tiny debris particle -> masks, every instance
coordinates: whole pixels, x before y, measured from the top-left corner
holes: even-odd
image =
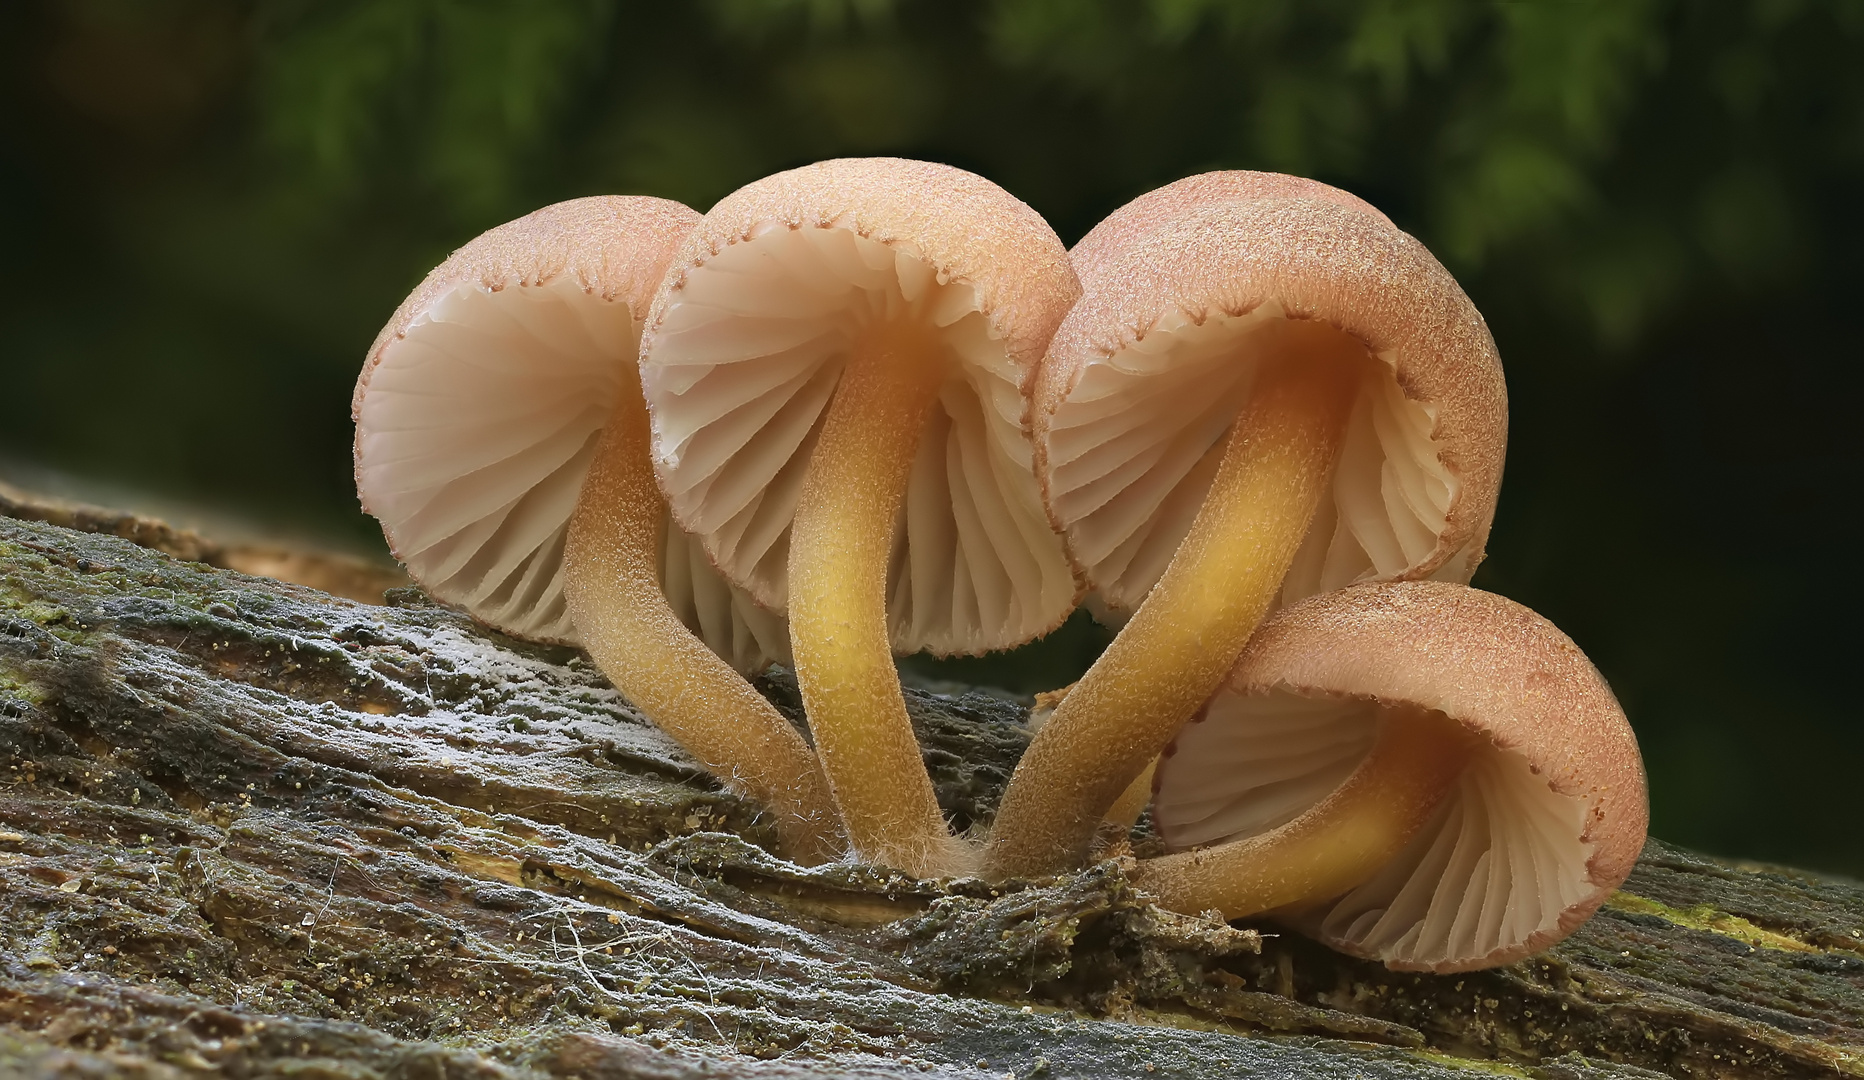
[[[0,832],[0,841],[5,841],[12,842],[21,841],[25,839],[24,833],[10,832]]]
[[[67,893],[77,893],[81,887],[82,883],[79,878],[73,878],[63,883],[57,887],[59,891]]]

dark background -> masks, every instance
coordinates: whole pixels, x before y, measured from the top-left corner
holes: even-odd
[[[1860,470],[1857,260],[1864,238],[1864,3],[1722,0],[1482,3],[1475,0],[926,0],[714,0],[708,3],[463,0],[38,0],[7,5],[0,36],[0,471],[28,480],[46,469],[172,501],[227,508],[271,531],[380,550],[350,486],[348,396],[365,348],[404,293],[451,249],[488,227],[558,199],[603,192],[648,192],[704,208],[744,181],[825,156],[884,153],[944,160],[985,174],[1036,206],[1069,243],[1132,195],[1198,170],[1241,166],[1306,174],[1346,187],[1379,205],[1450,265],[1493,325],[1513,395],[1510,459],[1491,555],[1476,581],[1545,612],[1585,647],[1617,689],[1645,745],[1658,835],[1715,852],[1864,875],[1864,733],[1856,691]],[[1092,635],[1076,635],[984,672],[1025,689],[1067,681],[1091,651]]]

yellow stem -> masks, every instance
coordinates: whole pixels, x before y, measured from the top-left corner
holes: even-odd
[[[1151,800],[1157,760],[1156,758],[1145,767],[1108,810],[1099,832],[1104,841],[1111,834],[1116,840],[1125,838]],[[1038,732],[1072,688],[1071,684],[1053,691],[1037,692],[1028,725]]]
[[[1343,785],[1297,818],[1266,834],[1140,862],[1134,881],[1167,909],[1188,913],[1217,909],[1229,920],[1294,905],[1339,897],[1372,877],[1426,824],[1479,744],[1460,724],[1435,711],[1415,710],[1385,717],[1376,746]]]
[[[1267,352],[1250,398],[1234,424],[1213,486],[1171,564],[1127,626],[1055,710],[1017,767],[994,825],[984,873],[995,878],[1054,874],[1079,865],[1104,814],[1219,684],[1277,594],[1328,484],[1358,377],[1367,362],[1365,346],[1324,324],[1292,320],[1263,329],[1277,338],[1256,341]]]
[[[885,609],[889,557],[917,446],[944,377],[944,365],[915,327],[882,324],[857,341],[826,416],[802,486],[792,528],[789,567],[791,637],[797,675],[811,729],[849,840],[859,858],[925,877],[963,872],[969,851],[948,832],[908,719],[892,655]]]
[[[650,465],[648,416],[637,381],[629,378],[602,438],[570,523],[565,556],[566,599],[571,618],[592,657],[621,693],[728,786],[771,809],[786,856],[809,865],[837,859],[843,850],[827,785],[816,756],[796,729],[741,677],[682,624],[665,599],[659,583],[660,537],[667,513]]]
[[[1151,800],[1153,793],[1153,784],[1157,758],[1149,762],[1107,811],[1104,821],[1123,830],[1130,831]]]

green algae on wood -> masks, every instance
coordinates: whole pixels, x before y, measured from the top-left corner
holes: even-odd
[[[1794,952],[1817,953],[1824,950],[1790,935],[1764,929],[1743,918],[1718,911],[1709,905],[1701,904],[1681,909],[1668,906],[1627,891],[1620,891],[1607,900],[1607,906],[1615,911],[1652,915],[1678,926],[1720,934],[1755,948],[1768,948]]]

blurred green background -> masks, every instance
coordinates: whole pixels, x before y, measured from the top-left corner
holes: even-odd
[[[1069,243],[1133,194],[1196,171],[1240,166],[1306,174],[1349,188],[1380,206],[1449,264],[1492,323],[1512,388],[1513,442],[1492,553],[1477,582],[1544,611],[1587,648],[1621,696],[1648,754],[1657,835],[1714,852],[1864,875],[1864,726],[1847,681],[1861,643],[1857,518],[1845,510],[1862,492],[1857,318],[1864,219],[1864,2],[1751,0],[1480,2],[1476,0],[716,0],[695,4],[573,0],[17,0],[0,26],[0,456],[16,474],[41,468],[234,510],[275,530],[380,548],[350,486],[348,394],[366,346],[404,293],[451,249],[488,227],[558,199],[603,192],[648,192],[704,208],[744,181],[825,156],[886,153],[942,160],[983,173],[1034,205]],[[1092,651],[1093,635],[1077,633],[983,672],[1026,688],[1066,681]]]

